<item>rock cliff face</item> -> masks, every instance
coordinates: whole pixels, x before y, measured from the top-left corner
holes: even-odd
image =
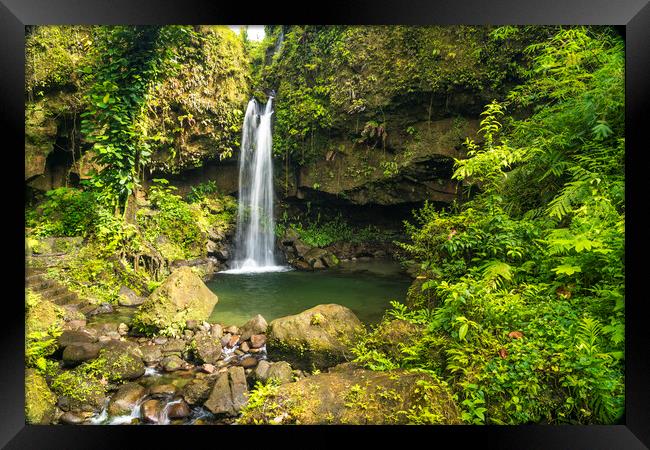
[[[350,203],[363,205],[367,204],[388,205],[428,201],[448,203],[458,197],[457,184],[451,180],[454,159],[463,157],[462,143],[465,137],[474,137],[479,123],[476,119],[448,118],[436,121],[415,123],[404,136],[387,137],[384,148],[378,148],[342,141],[332,143],[332,150],[327,152],[325,158],[301,167],[298,173],[296,190],[293,194],[298,198],[318,200],[321,194],[334,195]],[[391,128],[387,128],[389,136],[393,136]]]
[[[501,96],[520,74],[514,71],[512,61],[525,59],[524,48],[535,36],[513,35],[505,43],[492,35],[490,27],[339,27],[295,26],[269,27],[263,61],[256,61],[255,52],[248,52],[242,40],[226,27],[196,26],[192,42],[176,49],[181,72],[166,79],[150,93],[148,108],[149,133],[160,136],[149,169],[148,178],[167,176],[182,194],[198,183],[215,180],[222,193],[237,192],[237,161],[243,110],[251,92],[261,95],[268,89],[275,89],[274,142],[277,193],[281,200],[319,204],[415,206],[426,200],[446,204],[458,197],[458,186],[451,179],[454,158],[465,157],[462,144],[466,136],[475,138],[481,109],[488,101]],[[93,166],[89,145],[80,138],[79,116],[85,110],[83,68],[92,66],[93,31],[88,27],[33,27],[27,37],[26,124],[26,185],[42,191],[88,178]]]
[[[149,134],[161,136],[160,143],[154,150],[151,168],[152,176],[175,173],[200,167],[211,161],[218,164],[221,156],[237,149],[243,113],[249,90],[249,67],[242,41],[225,26],[196,26],[196,36],[191,43],[176,49],[180,70],[176,76],[167,78],[149,94],[148,119]],[[77,183],[81,179],[87,178],[94,167],[89,143],[82,141],[80,133],[80,115],[85,109],[84,94],[88,91],[80,70],[93,65],[89,56],[93,45],[93,34],[90,27],[60,27],[38,26],[31,29],[26,38],[27,60],[25,94],[26,109],[25,162],[25,181],[27,186],[40,191]]]

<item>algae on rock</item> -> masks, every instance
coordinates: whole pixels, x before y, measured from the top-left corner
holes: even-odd
[[[210,315],[214,307],[218,303],[218,298],[189,267],[183,266],[175,270],[145,301],[138,309],[133,319],[133,329],[146,333],[152,333],[157,332],[161,334],[178,335],[185,328],[187,320],[206,320]]]

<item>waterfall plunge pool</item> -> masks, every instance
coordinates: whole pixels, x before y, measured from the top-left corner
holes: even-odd
[[[339,267],[315,272],[289,271],[281,271],[261,273],[239,273],[231,271],[219,272],[207,285],[220,298],[211,315],[209,322],[240,326],[257,314],[261,314],[268,322],[280,317],[296,314],[319,304],[335,303],[348,307],[365,323],[376,323],[380,321],[385,310],[389,308],[391,300],[403,301],[411,281],[403,272],[399,264],[390,260],[374,260],[370,261],[342,262]]]

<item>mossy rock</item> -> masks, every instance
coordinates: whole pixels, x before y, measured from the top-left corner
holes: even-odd
[[[33,369],[27,369],[25,380],[25,412],[27,424],[49,424],[54,420],[57,399],[55,395],[49,388],[44,377],[42,376]]]
[[[460,413],[445,383],[427,374],[398,370],[379,372],[362,369],[350,363],[337,366],[328,373],[323,373],[304,378],[296,382],[285,384],[270,390],[261,401],[252,402],[244,411],[239,423],[252,424],[391,424],[425,423],[430,424],[461,424]]]
[[[156,333],[172,335],[179,335],[185,327],[188,320],[195,320],[202,321],[208,319],[219,299],[188,266],[183,266],[175,270],[147,299],[138,309],[133,319],[132,328],[141,332],[148,334]]]
[[[106,397],[106,383],[96,376],[90,374],[88,363],[84,363],[73,370],[64,370],[53,377],[52,385],[52,389],[58,396],[57,405],[64,411],[72,411],[95,412],[99,411],[104,405]]]
[[[145,371],[145,366],[142,359],[144,355],[137,345],[129,342],[117,341],[109,341],[104,344],[103,348],[100,352],[100,357],[105,361],[104,368],[106,378],[116,381],[127,380],[134,380],[144,375]]]
[[[34,298],[35,303],[28,307],[26,314],[26,333],[28,334],[36,332],[45,332],[54,328],[61,328],[64,324],[64,320],[65,312],[62,308],[47,300],[43,300],[34,294],[28,294]]]
[[[350,309],[340,305],[332,304],[325,304],[316,306],[301,313],[276,319],[269,324],[270,329],[267,347],[270,356],[274,359],[286,359],[295,367],[305,370],[324,369],[351,358],[350,349],[358,335],[364,331],[363,325]]]

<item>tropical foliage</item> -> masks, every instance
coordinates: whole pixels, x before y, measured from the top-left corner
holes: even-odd
[[[397,355],[388,355],[372,335],[358,347],[359,360],[373,369],[403,367],[429,370],[450,380],[467,423],[488,424],[555,423],[615,423],[622,418],[624,403],[624,239],[625,219],[624,196],[624,56],[622,39],[610,31],[577,27],[559,30],[553,37],[525,49],[533,62],[524,82],[512,90],[505,101],[489,103],[482,114],[480,142],[467,139],[468,159],[456,160],[455,178],[480,189],[482,193],[446,212],[427,206],[417,212],[415,222],[406,225],[413,241],[401,245],[421,262],[427,278],[421,289],[432,293],[440,306],[433,310],[406,307],[396,304],[392,315],[422,326],[423,333],[413,344],[401,345]],[[533,110],[522,120],[521,110]]]

